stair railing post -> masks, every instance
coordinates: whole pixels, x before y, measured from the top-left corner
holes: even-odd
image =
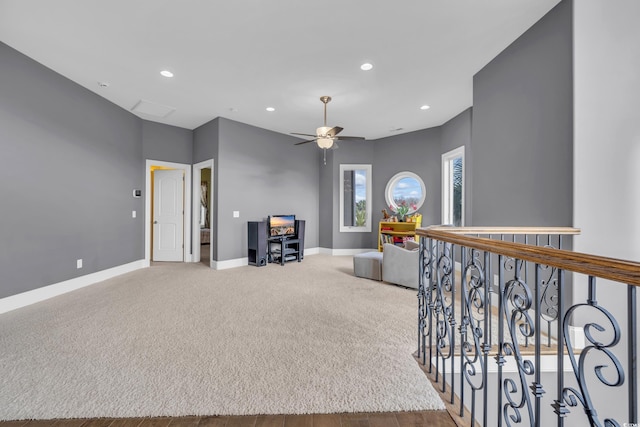
[[[484,301],[485,305],[484,310],[484,335],[483,339],[484,343],[482,349],[484,362],[483,379],[483,426],[487,426],[488,414],[488,369],[485,368],[488,366],[488,356],[491,348],[490,339],[491,333],[489,320],[491,315],[490,287],[491,277],[491,261],[490,257],[491,253],[488,251],[484,251],[484,275],[483,279]]]
[[[564,427],[564,421],[569,411],[564,401],[564,348],[565,344],[564,342],[563,325],[564,321],[568,321],[564,315],[564,270],[558,270],[558,309],[557,332],[557,397],[552,406],[557,417],[557,427]]]
[[[504,285],[504,259],[503,255],[498,255],[498,281],[499,285],[498,306],[499,310],[498,317],[498,352],[495,358],[498,366],[498,394],[497,411],[498,427],[501,427],[503,422],[502,416],[503,396],[502,390],[503,384],[503,367],[506,362],[503,354],[504,336]]]
[[[629,423],[637,425],[638,421],[637,409],[636,405],[638,401],[637,386],[638,379],[637,358],[637,313],[636,287],[632,285],[627,285],[628,315],[627,314],[628,324],[628,367],[629,389]]]
[[[451,386],[450,403],[454,405],[455,399],[455,334],[456,317],[455,302],[456,289],[455,258],[455,245],[451,244],[449,255],[450,253],[451,279],[451,302],[449,319],[450,349],[451,365],[450,382]]]
[[[465,351],[466,352],[465,344],[467,341],[468,313],[465,302],[467,293],[466,282],[466,274],[467,256],[465,247],[461,245],[461,265],[460,296],[460,324],[459,328],[460,336],[460,393],[459,399],[460,399],[459,417],[464,417],[465,398],[464,375]]]
[[[425,325],[425,276],[425,257],[424,253],[425,243],[425,237],[419,237],[419,259],[418,292],[417,296],[418,300],[418,358],[421,359],[424,357],[424,343],[425,339],[424,335]]]
[[[433,332],[433,325],[435,305],[435,299],[437,295],[436,291],[437,285],[437,275],[435,274],[435,263],[438,244],[436,240],[429,238],[429,247],[428,251],[429,255],[429,272],[430,278],[429,283],[429,287],[426,294],[429,313],[428,320],[429,351],[429,367],[428,372],[431,373],[433,366],[432,362],[433,358],[433,345],[434,341]]]
[[[540,331],[541,315],[540,311],[542,292],[540,292],[542,279],[541,269],[541,265],[537,263],[535,265],[535,283],[534,306],[535,319],[534,320],[534,353],[534,367],[535,371],[534,376],[535,378],[533,383],[530,387],[535,398],[534,417],[535,426],[539,427],[541,422],[541,402],[542,396],[545,392],[542,386],[540,376],[541,356],[540,352],[541,340]],[[563,374],[559,373],[559,377]]]

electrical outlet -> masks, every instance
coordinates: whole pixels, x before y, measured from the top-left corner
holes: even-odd
[[[77,262],[77,269],[81,269],[83,265],[83,261],[82,259],[78,259]]]

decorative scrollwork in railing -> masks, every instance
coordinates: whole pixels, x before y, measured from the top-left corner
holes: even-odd
[[[568,228],[481,228],[432,227],[416,231],[423,241],[428,239],[430,249],[422,251],[422,267],[429,266],[430,272],[421,280],[429,280],[431,310],[419,319],[422,326],[433,321],[432,342],[436,372],[430,378],[445,392],[445,383],[450,383],[449,410],[458,425],[506,426],[510,427],[552,425],[564,426],[585,425],[608,427],[638,424],[638,350],[637,289],[640,285],[640,263],[577,253],[554,248],[549,238],[540,246],[539,234],[557,236],[558,247],[562,247],[561,234],[577,234],[577,230]],[[600,297],[608,304],[597,304],[595,278],[619,283],[607,284],[607,295]],[[576,302],[585,286],[584,277],[589,277],[587,303]],[[454,246],[461,262],[460,281],[454,272]],[[626,310],[618,296],[621,286],[627,287]],[[494,371],[487,355],[491,350],[496,351]],[[557,374],[551,376],[541,374],[554,366]],[[616,318],[625,320],[626,329],[622,331]],[[470,408],[464,394],[471,390]],[[510,242],[501,236],[518,234]],[[535,244],[529,244],[530,239],[521,235],[535,236]],[[428,303],[426,287],[423,291],[424,304]],[[478,235],[500,236],[499,240]],[[556,415],[553,423],[547,417]],[[476,410],[476,401],[483,402]],[[497,266],[497,275],[491,272]]]
[[[534,323],[529,313],[533,302],[532,292],[528,285],[516,275],[514,279],[508,281],[505,286],[504,295],[502,299],[502,308],[506,320],[511,342],[501,342],[500,346],[504,355],[513,357],[517,364],[520,383],[519,388],[515,381],[509,378],[503,380],[504,392],[507,402],[503,407],[503,413],[506,424],[511,427],[512,423],[522,423],[521,410],[526,410],[530,425],[533,425],[533,412],[530,398],[528,392],[528,383],[527,376],[531,376],[536,372],[533,363],[522,356],[519,343],[522,337],[526,340],[534,336]],[[520,271],[516,264],[515,272]]]
[[[540,281],[540,287],[538,296],[540,303],[540,310],[541,318],[546,324],[546,331],[547,341],[546,345],[550,346],[552,342],[551,335],[551,325],[558,320],[559,311],[558,310],[558,283],[557,278],[558,268],[547,265],[540,265],[540,272],[545,275]],[[547,243],[542,247],[552,249],[557,249],[551,243],[550,236],[548,236]],[[561,246],[560,241],[557,246]]]
[[[431,244],[431,240],[421,239],[420,243],[421,261],[421,268],[418,292],[417,299],[418,297],[419,337],[418,355],[422,357],[422,363],[426,365],[426,339],[432,335],[431,328],[431,314],[435,306],[433,299],[433,285],[435,282],[433,275],[433,265],[435,261],[435,249]]]
[[[462,360],[462,373],[466,383],[472,391],[472,407],[475,407],[475,395],[477,391],[482,390],[485,386],[485,378],[486,368],[483,353],[485,346],[485,327],[484,322],[487,305],[485,297],[485,280],[484,269],[480,257],[480,252],[469,248],[467,260],[463,268],[461,288],[462,304],[461,323],[459,328],[461,341],[460,350],[460,356]]]
[[[540,281],[540,285],[534,292],[535,297],[539,298],[541,319],[545,322],[546,327],[544,332],[546,336],[546,345],[550,346],[552,342],[551,333],[551,326],[558,318],[558,297],[557,268],[546,265],[541,265],[540,271],[544,276]],[[518,262],[514,257],[506,257],[503,265],[505,272],[511,272],[519,277],[524,277],[527,281],[527,276],[526,263]],[[551,243],[550,235],[548,236],[546,245],[541,246],[545,248],[556,249]],[[530,346],[529,340],[525,339],[524,346]]]
[[[455,291],[453,286],[454,280],[453,274],[454,270],[454,265],[452,249],[452,245],[441,242],[437,252],[436,269],[437,282],[435,302],[436,320],[436,331],[437,353],[439,360],[445,361],[453,357],[454,346],[453,335],[455,325],[454,306]]]
[[[558,286],[556,274],[557,270],[555,267],[541,266],[541,272],[547,272],[547,275],[541,281],[541,286],[542,288],[540,302],[541,300],[541,314],[549,323],[558,319]]]
[[[511,316],[515,317],[514,322],[518,325],[527,324],[522,322],[523,312],[516,309],[515,303],[519,297],[521,299],[520,293],[525,291],[518,287],[511,287],[509,291],[512,295],[507,295],[506,291],[510,288],[505,288],[501,301],[503,305],[502,310],[506,320]],[[502,267],[504,274],[508,274],[516,278],[515,281],[520,281],[522,276],[523,263],[512,257],[505,257]],[[516,342],[520,345],[528,346],[530,335],[527,334],[515,335],[522,338],[518,341],[513,341],[513,334],[510,333],[507,337],[503,336],[499,337],[500,342],[507,342],[511,343]]]
[[[574,374],[579,386],[579,391],[571,387],[564,388],[563,392],[564,402],[570,407],[576,407],[581,404],[592,426],[602,426],[590,394],[587,380],[588,370],[587,372],[588,361],[595,353],[602,357],[592,357],[599,361],[603,359],[607,360],[613,365],[612,369],[601,361],[592,368],[595,376],[601,383],[609,387],[619,387],[625,382],[625,375],[620,361],[610,349],[619,343],[621,335],[620,327],[614,316],[607,310],[597,304],[593,295],[587,303],[575,305],[566,311],[563,333]],[[578,361],[576,358],[576,351],[569,332],[569,319],[579,310],[589,310],[588,318],[593,319],[599,314],[604,322],[598,323],[594,321],[584,324],[584,331],[585,338],[591,344],[584,347],[580,352]],[[592,330],[596,330],[599,335],[604,335],[608,330],[610,338],[605,342],[598,340]],[[616,420],[607,418],[604,422],[604,426],[621,426]],[[605,368],[612,374],[613,379],[608,379],[605,375]],[[595,292],[595,281],[591,277],[592,292]],[[608,324],[608,328],[602,325]]]

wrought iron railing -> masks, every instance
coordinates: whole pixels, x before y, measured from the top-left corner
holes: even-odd
[[[420,280],[418,294],[418,360],[442,395],[453,418],[460,425],[504,426],[638,426],[636,288],[640,284],[640,264],[568,251],[562,236],[578,234],[579,230],[571,228],[430,227],[417,230],[420,237]],[[598,292],[617,292],[625,287],[624,301],[607,308],[598,303]]]

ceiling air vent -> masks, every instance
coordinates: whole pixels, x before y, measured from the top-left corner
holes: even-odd
[[[160,118],[164,118],[176,110],[175,108],[145,100],[141,100],[130,110],[133,112]]]

